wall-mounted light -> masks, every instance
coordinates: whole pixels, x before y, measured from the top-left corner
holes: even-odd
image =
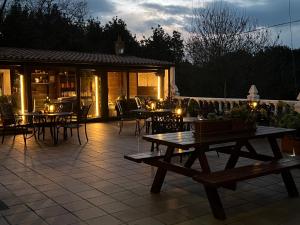
[[[158,76],[158,80],[156,81],[158,81],[157,86],[157,99],[161,99],[161,76]]]
[[[24,75],[21,75],[20,73],[20,91],[21,107],[21,114],[24,114],[25,110],[25,97],[24,82]]]
[[[99,87],[98,76],[94,76],[95,86],[95,96],[96,106],[95,104],[96,108],[95,106],[96,110],[95,108],[96,113],[96,117],[100,116],[99,115]]]

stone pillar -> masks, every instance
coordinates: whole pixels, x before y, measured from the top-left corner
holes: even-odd
[[[296,112],[300,113],[300,92],[297,97],[298,102],[294,105],[294,108]]]
[[[255,85],[251,85],[251,86],[248,93],[250,94],[248,95],[247,96],[247,100],[250,101],[259,101],[260,97],[258,94],[258,91]]]

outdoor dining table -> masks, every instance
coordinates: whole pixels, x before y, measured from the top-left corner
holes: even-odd
[[[195,135],[193,131],[147,135],[142,136],[144,140],[161,145],[167,146],[165,153],[161,152],[153,153],[143,153],[127,155],[123,157],[135,162],[143,162],[152,166],[158,167],[151,189],[151,193],[159,193],[164,182],[167,171],[171,171],[185,176],[190,177],[204,185],[206,193],[213,215],[218,219],[224,219],[226,218],[222,203],[217,190],[218,187],[223,187],[231,189],[235,189],[236,182],[244,180],[274,173],[281,173],[286,188],[290,197],[298,196],[298,191],[289,169],[300,166],[300,161],[295,159],[291,161],[281,162],[283,156],[281,152],[276,139],[287,134],[293,134],[295,130],[289,129],[270,127],[258,126],[256,131],[227,133],[208,136]],[[223,171],[212,172],[209,163],[207,159],[206,152],[216,150],[223,153],[229,154],[229,158]],[[250,139],[264,138],[270,145],[273,155],[267,155],[262,153],[251,145],[249,141]],[[236,167],[238,160],[243,157],[264,162],[260,164],[255,164],[242,167]],[[186,161],[184,165],[179,165],[172,162],[171,158],[181,152],[188,152]],[[191,168],[197,158],[200,164],[201,170]],[[227,143],[234,143],[230,148],[225,146]],[[215,187],[220,181],[225,183]],[[245,146],[246,150],[241,148]],[[281,164],[275,164],[280,161]],[[216,145],[221,147],[215,147]]]
[[[142,108],[140,109],[129,110],[131,111],[129,112],[135,114],[136,118],[137,118],[138,126],[138,131],[139,135],[141,131],[146,125],[146,133],[149,133],[149,129],[151,121],[151,117],[154,116],[160,116],[167,115],[173,112],[172,111],[171,109],[156,109],[150,110]],[[140,124],[140,120],[145,120],[144,124],[141,128]],[[150,122],[149,120],[150,118]]]
[[[25,112],[20,115],[27,117],[27,119],[32,121],[32,126],[34,129],[33,133],[34,132],[36,132],[35,125],[33,121],[31,120],[34,118],[38,120],[39,120],[39,123],[50,126],[51,133],[53,144],[57,144],[58,140],[57,139],[57,124],[58,126],[60,122],[73,115],[73,112]],[[44,122],[40,122],[41,120]]]

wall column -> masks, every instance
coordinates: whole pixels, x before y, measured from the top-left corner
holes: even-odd
[[[27,66],[24,66],[24,72],[23,70],[24,80],[25,92],[24,94],[26,95],[25,100],[25,109],[26,111],[26,107],[29,113],[33,111],[32,98],[31,81],[31,67]],[[27,104],[27,107],[26,106]]]
[[[101,117],[105,120],[107,120],[109,115],[108,102],[108,73],[109,72],[105,71],[101,73]]]

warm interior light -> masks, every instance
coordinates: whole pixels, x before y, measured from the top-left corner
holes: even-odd
[[[24,114],[25,110],[25,98],[24,83],[24,75],[20,75],[20,91],[21,107],[21,114]]]
[[[95,95],[96,107],[95,105],[96,109],[95,109],[96,111],[96,117],[100,116],[99,115],[99,87],[98,76],[95,76]]]
[[[158,84],[157,91],[157,99],[160,99],[161,97],[161,78],[162,77],[158,76],[158,81],[157,86]]]
[[[152,102],[151,105],[151,110],[154,110],[155,108],[155,103]]]
[[[179,115],[183,114],[182,113],[182,109],[181,108],[177,108],[176,110],[176,114]]]
[[[49,107],[49,111],[52,112],[54,112],[55,108],[55,107],[52,103]]]
[[[252,107],[255,108],[257,107],[258,103],[256,102],[252,102]]]

